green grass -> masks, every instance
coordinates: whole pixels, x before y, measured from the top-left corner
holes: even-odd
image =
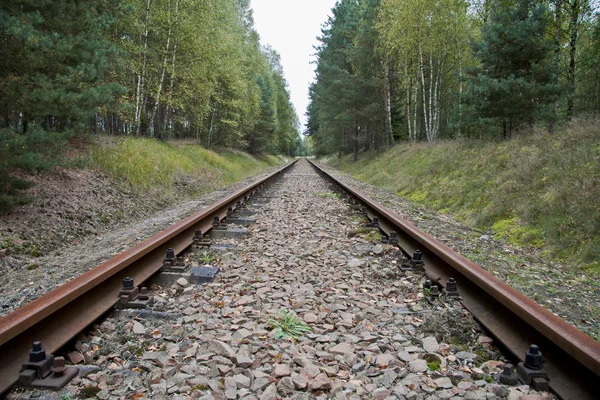
[[[284,337],[288,337],[294,340],[312,330],[305,322],[301,320],[293,313],[283,308],[272,318],[267,319],[267,325],[275,331],[274,339],[278,340]]]
[[[492,229],[497,237],[505,238],[511,243],[542,248],[552,257],[572,261],[594,273],[600,273],[600,128],[597,120],[579,120],[554,135],[544,133],[520,136],[514,139],[500,142],[484,141],[458,141],[440,142],[434,145],[422,144],[399,144],[389,151],[371,159],[367,154],[354,164],[349,157],[329,159],[328,163],[351,174],[358,179],[396,193],[429,208],[452,213],[459,219],[483,229]]]
[[[198,145],[182,142],[163,142],[156,140],[144,138],[117,138],[104,143],[98,143],[91,146],[89,157],[90,167],[108,173],[136,191],[140,192],[152,189],[164,189],[171,188],[175,185],[197,180],[205,181],[207,185],[213,188],[228,185],[260,172],[269,167],[274,166],[282,162],[280,158],[273,156],[265,156],[255,157],[242,152],[224,149],[216,151],[206,149]]]

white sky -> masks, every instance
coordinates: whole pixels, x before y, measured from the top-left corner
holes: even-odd
[[[261,44],[270,44],[281,56],[281,61],[289,87],[292,102],[295,107],[301,123],[301,131],[305,129],[306,118],[305,114],[308,103],[308,88],[314,77],[314,64],[309,63],[314,60],[314,51],[313,46],[318,44],[316,37],[321,34],[321,25],[326,22],[328,15],[335,4],[336,0],[250,0],[254,13],[255,27],[261,38]]]

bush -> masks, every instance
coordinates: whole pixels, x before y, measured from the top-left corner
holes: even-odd
[[[69,134],[65,133],[48,132],[32,126],[26,134],[18,132],[13,129],[0,129],[0,212],[4,212],[16,205],[30,202],[31,198],[22,192],[34,185],[31,181],[16,176],[16,171],[23,171],[33,173],[49,168],[57,163],[62,153],[62,149],[65,144]]]

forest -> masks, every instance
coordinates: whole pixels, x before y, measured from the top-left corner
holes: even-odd
[[[354,154],[355,160],[361,151],[389,149],[397,141],[412,142],[467,138],[500,140],[531,133],[535,128],[554,133],[558,125],[569,121],[576,116],[598,115],[600,111],[600,19],[597,2],[590,0],[339,0],[323,28],[317,51],[316,81],[311,85],[306,133],[310,136],[317,154]]]
[[[0,126],[4,147],[43,140],[45,132],[98,133],[166,138],[195,138],[201,145],[236,147],[255,153],[293,154],[300,136],[298,118],[292,105],[278,54],[272,48],[261,46],[254,26],[249,0],[101,0],[95,1],[7,0],[0,5],[0,94]]]

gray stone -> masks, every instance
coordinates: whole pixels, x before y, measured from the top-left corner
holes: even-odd
[[[478,358],[477,354],[469,352],[464,351],[460,351],[455,354],[455,357],[461,360],[467,359],[471,359],[474,360]]]
[[[405,351],[402,351],[398,352],[398,358],[403,361],[405,362],[409,362],[413,359],[411,355],[407,352]]]
[[[312,360],[304,356],[298,356],[293,359],[295,363],[302,367],[305,367],[309,365],[312,365]]]
[[[225,395],[227,399],[236,399],[237,397],[237,391],[236,380],[232,377],[226,377],[224,381],[224,387]]]
[[[296,389],[303,390],[308,386],[308,378],[305,376],[301,374],[294,373],[290,376]]]
[[[277,383],[277,387],[278,393],[279,393],[283,395],[290,395],[294,392],[295,388],[295,386],[294,382],[291,377],[284,377]]]
[[[242,388],[246,389],[250,388],[250,378],[245,375],[241,374],[238,374],[234,376],[237,388]]]
[[[208,351],[227,358],[231,359],[235,359],[235,353],[231,347],[227,344],[223,342],[216,340],[211,340],[208,344]]]
[[[255,379],[251,386],[252,392],[257,392],[267,387],[271,382],[269,378],[259,378]]]
[[[309,389],[313,391],[322,390],[330,390],[332,387],[332,382],[330,378],[324,373],[321,373],[316,376],[310,381],[309,382]]]
[[[418,360],[413,360],[409,362],[409,367],[411,372],[417,373],[421,372],[425,372],[428,370],[428,366],[426,361],[421,359],[416,359]]]
[[[383,247],[381,244],[377,244],[371,248],[371,252],[372,252],[376,255],[380,255],[384,252],[384,248]]]
[[[252,332],[246,329],[243,328],[238,330],[232,335],[234,341],[238,343],[247,338],[253,336]]]
[[[276,377],[282,377],[291,375],[291,370],[289,365],[287,364],[276,364],[273,375]]]
[[[318,316],[312,313],[306,313],[303,318],[306,323],[313,324],[317,323],[319,321]]]
[[[277,389],[275,384],[274,383],[267,387],[267,388],[259,398],[261,400],[276,400],[277,398]]]
[[[443,377],[434,380],[435,383],[438,388],[442,388],[446,389],[454,387],[449,377]]]
[[[386,368],[390,365],[389,364],[394,362],[397,361],[396,357],[391,354],[388,353],[384,354],[377,355],[375,365],[380,368]]]
[[[353,268],[357,268],[361,267],[365,265],[365,262],[362,260],[355,259],[351,259],[348,263],[348,267]]]
[[[252,366],[253,362],[253,360],[246,356],[242,354],[238,354],[235,358],[236,365],[242,368],[248,368]]]
[[[465,392],[464,398],[467,400],[486,400],[486,392],[482,390],[478,390],[476,391],[470,391],[466,393]]]
[[[439,351],[439,345],[436,338],[432,336],[423,339],[423,347],[426,352],[431,352],[435,353]]]
[[[335,354],[342,355],[355,352],[354,351],[354,347],[347,343],[341,343],[333,347],[328,350],[330,353]]]
[[[146,334],[146,330],[145,328],[141,323],[137,321],[133,321],[133,327],[132,329],[134,334],[142,334],[140,335]]]
[[[176,283],[180,286],[185,288],[185,287],[189,286],[189,282],[184,278],[183,277],[178,279],[177,279]]]
[[[497,396],[503,398],[503,397],[507,397],[509,395],[509,391],[505,386],[499,385],[490,385],[489,390]]]

